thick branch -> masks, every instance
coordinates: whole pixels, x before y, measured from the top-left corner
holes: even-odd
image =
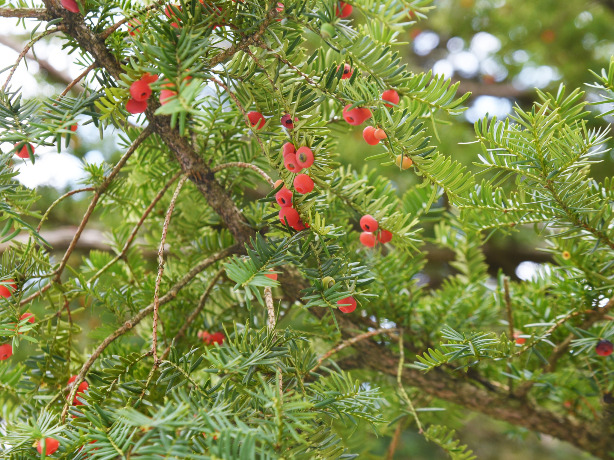
[[[568,442],[597,456],[605,457],[607,450],[599,441],[599,430],[592,426],[541,408],[522,398],[515,397],[507,392],[497,390],[494,385],[486,385],[491,389],[484,389],[476,386],[462,373],[453,375],[441,369],[436,369],[427,373],[405,367],[402,376],[403,381],[420,389],[430,395],[484,414],[500,420],[538,432],[548,434]],[[390,349],[370,339],[356,341],[353,346],[357,353],[351,357],[343,359],[343,367],[348,368],[369,368],[375,372],[397,378],[398,359]],[[299,298],[299,291],[306,287],[297,270],[288,268],[280,278],[284,280],[282,287],[286,298],[293,301]],[[345,339],[357,338],[362,333],[356,319],[349,315],[337,314],[336,319]],[[326,309],[310,308],[309,312],[322,319],[327,313]]]
[[[462,377],[462,373],[458,377],[449,374],[440,369],[436,369],[426,374],[420,371],[406,368],[403,372],[403,381],[410,383],[430,395],[487,415],[497,419],[541,433],[545,433],[570,443],[599,457],[605,458],[608,450],[600,445],[599,431],[594,427],[536,406],[525,399],[521,399],[505,394],[485,390],[477,387]],[[347,358],[343,361],[345,366],[368,367],[375,371],[392,377],[396,375],[397,360],[390,350],[371,341],[363,341],[356,344],[357,352],[353,361]]]

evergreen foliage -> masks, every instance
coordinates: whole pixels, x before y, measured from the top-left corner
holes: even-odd
[[[0,344],[11,344],[16,355],[0,363],[0,451],[6,459],[38,458],[34,445],[40,438],[55,437],[61,444],[53,459],[174,458],[211,459],[292,458],[346,459],[368,454],[362,433],[391,434],[398,425],[416,423],[424,437],[458,460],[474,459],[473,451],[456,439],[451,412],[462,406],[521,427],[557,437],[601,458],[611,458],[612,359],[595,355],[597,342],[613,338],[613,182],[593,180],[590,169],[607,147],[608,129],[591,127],[583,92],[560,87],[556,93],[541,92],[529,111],[518,107],[508,119],[483,118],[474,125],[482,153],[473,166],[465,166],[441,149],[436,124],[462,113],[468,94],[458,94],[458,84],[431,73],[414,73],[395,51],[398,33],[429,13],[431,0],[356,0],[348,2],[365,21],[356,27],[351,18],[338,19],[336,0],[222,1],[139,2],[130,0],[79,1],[81,13],[70,13],[56,0],[3,2],[5,12],[41,21],[32,42],[57,33],[82,69],[85,93],[24,100],[17,81],[8,81],[0,95],[0,141],[10,146],[0,154],[0,239],[13,244],[1,255],[0,282],[18,287],[9,298],[0,297]],[[116,165],[85,165],[84,193],[93,194],[87,214],[74,220],[79,227],[74,243],[96,209],[113,252],[94,250],[79,259],[72,246],[58,259],[39,232],[47,216],[31,210],[39,196],[15,182],[12,145],[67,146],[76,121],[118,131],[124,154]],[[489,273],[481,245],[495,232],[513,232],[530,224],[555,258],[532,281],[516,282]],[[298,231],[281,224],[275,199],[277,177],[291,190],[294,175],[285,168],[281,145],[310,146],[316,161],[307,171],[317,187],[305,196],[294,192],[293,203],[307,227]],[[366,122],[383,129],[388,136],[364,166],[341,167],[338,134],[353,128],[342,119],[345,106],[370,108],[373,117]],[[433,290],[421,283],[429,245],[454,252],[453,273]],[[400,195],[388,179],[368,167],[376,163],[392,169],[399,154],[411,158],[413,166],[402,173],[419,177],[419,185]],[[158,76],[145,114],[129,118],[130,85],[147,73]],[[368,213],[392,236],[392,242],[367,249],[359,243],[359,219]],[[614,63],[595,78],[607,104],[614,102]],[[85,335],[78,315],[86,309],[103,317],[103,325]],[[577,396],[591,401],[569,416],[561,403]],[[398,106],[385,105],[381,93],[393,87],[402,98]],[[267,120],[261,129],[252,128],[246,113],[259,110]],[[342,314],[338,303],[351,295],[359,302],[355,312]],[[174,95],[158,104],[159,91],[172,88]],[[279,119],[289,113],[294,128],[282,128]],[[31,309],[37,313],[34,325],[20,316]],[[350,79],[342,79],[345,62],[354,70]],[[224,336],[223,344],[210,338],[216,331]],[[89,383],[87,391],[76,390],[83,379]],[[147,260],[146,254],[157,254],[157,264]],[[10,80],[11,65],[1,76]]]

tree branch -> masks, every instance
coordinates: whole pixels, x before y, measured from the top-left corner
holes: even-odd
[[[50,19],[49,15],[46,9],[42,8],[0,8],[0,17],[11,18],[32,18],[46,21]]]
[[[242,168],[251,169],[261,176],[265,180],[272,186],[274,185],[274,181],[270,177],[269,175],[256,165],[250,163],[240,162],[232,162],[228,163],[222,164],[216,166],[211,169],[212,172],[215,173],[227,168],[236,167]]]
[[[398,330],[395,328],[382,328],[370,331],[354,336],[343,341],[336,346],[332,348],[323,355],[318,359],[318,363],[310,370],[310,373],[315,371],[321,366],[324,361],[345,348],[349,347],[364,339],[370,338],[376,335],[383,334],[390,334],[395,332]]]
[[[101,343],[94,351],[82,367],[77,376],[63,409],[61,419],[63,423],[69,406],[69,402],[73,400],[79,385],[93,364],[108,346],[119,337],[131,330],[146,317],[153,312],[154,304],[152,303],[133,316],[106,338]],[[214,263],[231,255],[241,251],[243,247],[235,244],[203,260],[195,266],[187,273],[163,296],[159,300],[159,305],[163,305],[175,299],[180,290],[196,277],[201,272]]]
[[[143,140],[150,135],[151,131],[149,127],[141,132],[127,151],[118,162],[110,173],[97,189],[83,218],[57,269],[53,273],[54,277],[51,281],[36,292],[19,302],[21,306],[30,302],[51,288],[52,284],[60,280],[62,273],[68,262],[69,258],[76,246],[78,241],[94,210],[100,198],[120,171],[130,157],[136,150]]]
[[[72,79],[68,73],[59,71],[49,61],[34,55],[28,51],[25,56],[26,59],[37,62],[40,68],[45,71],[52,80],[62,84],[69,84]],[[21,53],[23,49],[23,45],[16,43],[9,37],[4,35],[0,35],[0,43],[18,53]],[[78,94],[84,90],[80,87],[73,88]]]
[[[157,327],[159,319],[159,294],[162,277],[164,270],[164,247],[171,217],[180,192],[187,178],[184,175],[178,183],[169,205],[163,225],[162,234],[158,251],[158,271],[155,284],[153,306],[152,346],[152,352],[154,360],[154,367],[156,367],[158,363],[157,346]]]

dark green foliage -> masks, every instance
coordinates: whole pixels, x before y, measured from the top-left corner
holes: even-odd
[[[538,91],[538,101],[526,110],[518,106],[508,119],[484,118],[474,125],[482,153],[470,167],[442,149],[437,124],[461,114],[468,95],[457,94],[458,84],[430,72],[413,72],[397,50],[399,33],[412,25],[408,11],[422,19],[430,11],[430,0],[362,0],[350,3],[363,22],[336,18],[337,1],[287,0],[281,12],[274,1],[182,1],[164,13],[169,4],[89,0],[82,5],[85,19],[55,7],[49,12],[53,25],[64,24],[65,49],[86,69],[99,46],[122,73],[117,79],[103,58],[85,78],[83,95],[24,100],[15,82],[0,94],[0,141],[63,148],[71,142],[71,127],[77,119],[119,131],[121,151],[129,151],[148,123],[151,131],[122,168],[107,164],[83,166],[98,206],[90,218],[103,230],[108,249],[56,255],[38,233],[37,193],[17,185],[9,151],[0,154],[0,241],[14,243],[1,255],[0,282],[19,286],[10,298],[0,297],[0,344],[11,344],[16,354],[0,364],[0,401],[3,405],[0,451],[8,460],[34,457],[33,442],[45,436],[61,440],[55,458],[346,459],[371,455],[368,436],[393,433],[397,423],[423,423],[422,435],[457,460],[474,459],[473,451],[455,439],[454,416],[437,414],[440,406],[452,412],[457,403],[515,424],[565,439],[604,458],[608,447],[593,447],[592,438],[570,435],[594,431],[592,405],[578,408],[571,421],[560,403],[578,395],[596,405],[613,392],[611,361],[594,355],[597,342],[614,336],[608,310],[613,306],[613,180],[595,181],[590,169],[607,149],[608,129],[594,128],[581,90]],[[502,274],[491,274],[482,246],[497,232],[506,234],[531,227],[554,260],[526,282],[512,282]],[[308,227],[296,232],[280,224],[273,183],[279,176],[290,189],[294,175],[284,168],[282,144],[311,147],[317,160],[308,172],[317,187],[307,195],[294,194],[293,204]],[[388,137],[363,155],[366,165],[341,166],[346,147],[337,137],[348,130],[341,113],[347,105],[371,109],[370,125],[384,129]],[[146,73],[158,75],[146,115],[128,119],[129,86]],[[371,213],[393,241],[368,250],[359,243],[360,217]],[[405,191],[370,166],[378,164],[392,172],[398,154],[412,158],[413,167],[403,171],[418,184]],[[452,254],[439,283],[428,286],[429,251]],[[596,83],[608,105],[614,101],[614,65]],[[69,376],[85,377],[90,389],[69,401]],[[122,18],[141,21],[133,36],[123,24],[105,39],[99,37]],[[249,129],[246,112],[261,111],[268,121],[262,130]],[[380,93],[393,87],[402,97],[399,107],[386,107]],[[351,295],[359,302],[356,312],[344,315],[336,302]],[[159,91],[170,88],[178,93],[162,106],[157,102]],[[293,129],[281,128],[279,119],[285,113],[296,119]],[[469,400],[485,393],[496,403],[491,407]],[[27,310],[36,313],[36,323],[18,319]],[[344,63],[352,65],[353,77],[342,79]],[[520,412],[530,391],[532,412]],[[87,26],[99,39],[78,35]],[[33,6],[22,1],[5,3],[14,8]],[[321,36],[323,23],[335,29]],[[14,240],[22,232],[27,242]],[[555,428],[542,420],[557,420]]]

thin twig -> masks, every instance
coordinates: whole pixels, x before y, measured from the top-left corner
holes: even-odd
[[[61,71],[53,66],[50,61],[37,56],[30,52],[28,52],[25,57],[27,59],[36,62],[42,70],[46,72],[51,81],[65,84],[67,84],[73,79],[67,71]],[[10,36],[0,35],[0,43],[16,52],[17,54],[21,53],[23,45],[14,41]]]
[[[89,72],[98,66],[99,65],[95,62],[89,66],[78,76],[67,85],[67,86],[58,97],[58,100],[62,98],[77,84],[84,78],[86,77]]]
[[[212,291],[220,277],[224,274],[225,270],[223,267],[214,276],[200,298],[197,306],[188,317],[173,339],[172,343],[176,343],[180,338],[184,336],[188,328],[203,310]],[[167,358],[171,348],[171,344],[164,351],[160,359],[163,360]]]
[[[389,447],[387,454],[387,460],[393,460],[395,452],[398,446],[402,429],[402,424],[404,419],[399,420],[393,436],[391,441]]]
[[[187,179],[187,176],[183,176],[177,185],[164,220],[161,239],[158,251],[158,271],[154,290],[153,311],[152,342],[152,350],[154,361],[154,366],[157,366],[158,361],[157,348],[157,327],[159,319],[159,294],[162,277],[164,270],[164,248],[170,222],[173,211],[180,192]]]
[[[274,182],[267,173],[257,166],[253,164],[242,162],[231,162],[229,163],[221,164],[216,166],[211,169],[212,172],[215,173],[227,168],[234,167],[245,168],[254,170],[257,173],[262,177],[272,186],[274,185]]]
[[[141,143],[151,134],[152,130],[150,125],[141,132],[137,138],[115,166],[111,172],[97,189],[79,226],[57,269],[54,272],[54,277],[51,281],[36,292],[21,301],[20,305],[27,304],[51,288],[54,283],[59,281],[62,273],[67,264],[72,253],[100,198],[128,160],[136,150]]]
[[[252,127],[248,117],[245,109],[235,94],[231,91],[229,87],[219,80],[212,76],[210,79],[212,81],[225,90],[225,91],[230,97],[234,102],[236,106],[241,113],[243,117],[244,121],[248,128],[252,129],[252,131],[264,155],[268,157],[267,152],[263,143],[259,136]]]
[[[515,340],[514,333],[514,323],[511,302],[510,292],[509,285],[509,281],[507,277],[503,277],[504,296],[504,300],[506,309],[508,325],[509,336],[509,340],[513,341]],[[514,391],[513,390],[513,379],[510,375],[508,378],[508,387],[510,392]],[[508,361],[508,365],[511,361],[511,357]]]
[[[397,372],[397,383],[402,397],[408,405],[411,413],[415,419],[418,430],[421,435],[423,433],[423,429],[414,407],[411,399],[405,390],[403,385],[402,378],[404,363],[404,356],[403,333],[402,328],[399,333],[399,358]]]
[[[153,303],[141,310],[111,334],[97,347],[84,364],[78,374],[62,412],[61,420],[64,421],[69,407],[68,402],[73,400],[78,387],[93,364],[107,347],[116,339],[132,329],[153,311]],[[175,299],[180,290],[186,286],[191,281],[200,273],[212,264],[233,254],[238,252],[242,249],[242,245],[235,244],[205,259],[196,265],[188,272],[163,296],[159,300],[159,305],[163,305]]]
[[[267,326],[270,332],[274,331],[276,324],[276,318],[273,299],[272,296],[272,292],[271,287],[264,287],[264,294],[265,302],[268,314]]]
[[[99,199],[106,190],[128,160],[140,145],[152,132],[151,128],[148,126],[138,136],[127,151],[118,162],[110,173],[98,188],[78,228],[76,233],[63,258],[57,270],[56,279],[58,279],[66,265],[71,254],[81,234],[93,212]]]
[[[5,92],[7,87],[15,72],[19,64],[28,53],[34,44],[44,37],[49,35],[53,33],[65,30],[64,26],[61,25],[55,28],[46,30],[39,35],[28,42],[22,51],[18,56],[17,60],[12,67],[6,80],[2,87],[2,92]]]
[[[48,14],[46,9],[42,8],[0,8],[0,17],[11,18],[32,18],[36,19],[45,20]]]
[[[240,50],[246,49],[250,46],[258,43],[272,21],[278,16],[278,12],[275,7],[277,2],[271,1],[269,6],[269,10],[265,18],[260,25],[259,29],[252,35],[248,36],[235,45],[233,45],[224,51],[213,57],[209,63],[209,67],[212,68],[232,57]]]
[[[51,204],[42,217],[36,229],[36,232],[39,233],[42,225],[48,217],[52,209],[58,204],[65,199],[77,193],[93,191],[96,189],[92,187],[86,187],[88,188],[83,188],[70,191],[66,193],[57,199]]]
[[[303,72],[297,67],[288,60],[276,52],[265,43],[261,41],[258,45],[263,49],[267,51],[271,54],[277,59],[286,65],[299,75],[299,76],[305,80],[307,84],[320,91],[326,94],[344,104],[350,101],[344,98],[322,86],[308,75]]]
[[[122,249],[120,253],[118,254],[89,279],[88,284],[96,279],[108,268],[126,255],[139,230],[155,206],[168,190],[170,187],[183,173],[179,171],[170,179],[158,193],[146,209],[132,231]]]
[[[614,305],[614,296],[605,305],[597,310],[590,310],[573,312],[556,322],[542,337],[546,337],[550,335],[559,327],[573,317],[583,314],[592,314],[577,328],[582,329],[586,329],[590,327],[595,323],[599,321],[607,318],[607,313]],[[548,363],[543,371],[549,373],[556,371],[558,361],[567,351],[576,334],[570,333],[565,339],[555,346],[552,352],[548,358]],[[525,397],[536,381],[528,380],[519,385],[515,393],[516,397]],[[526,346],[521,350],[514,355],[520,354],[529,348],[535,345],[535,342]]]
[[[318,363],[309,371],[314,372],[321,366],[324,361],[334,354],[365,339],[381,334],[390,334],[394,333],[399,329],[393,328],[381,328],[374,330],[360,334],[345,340],[340,343],[328,351],[318,359]]]

